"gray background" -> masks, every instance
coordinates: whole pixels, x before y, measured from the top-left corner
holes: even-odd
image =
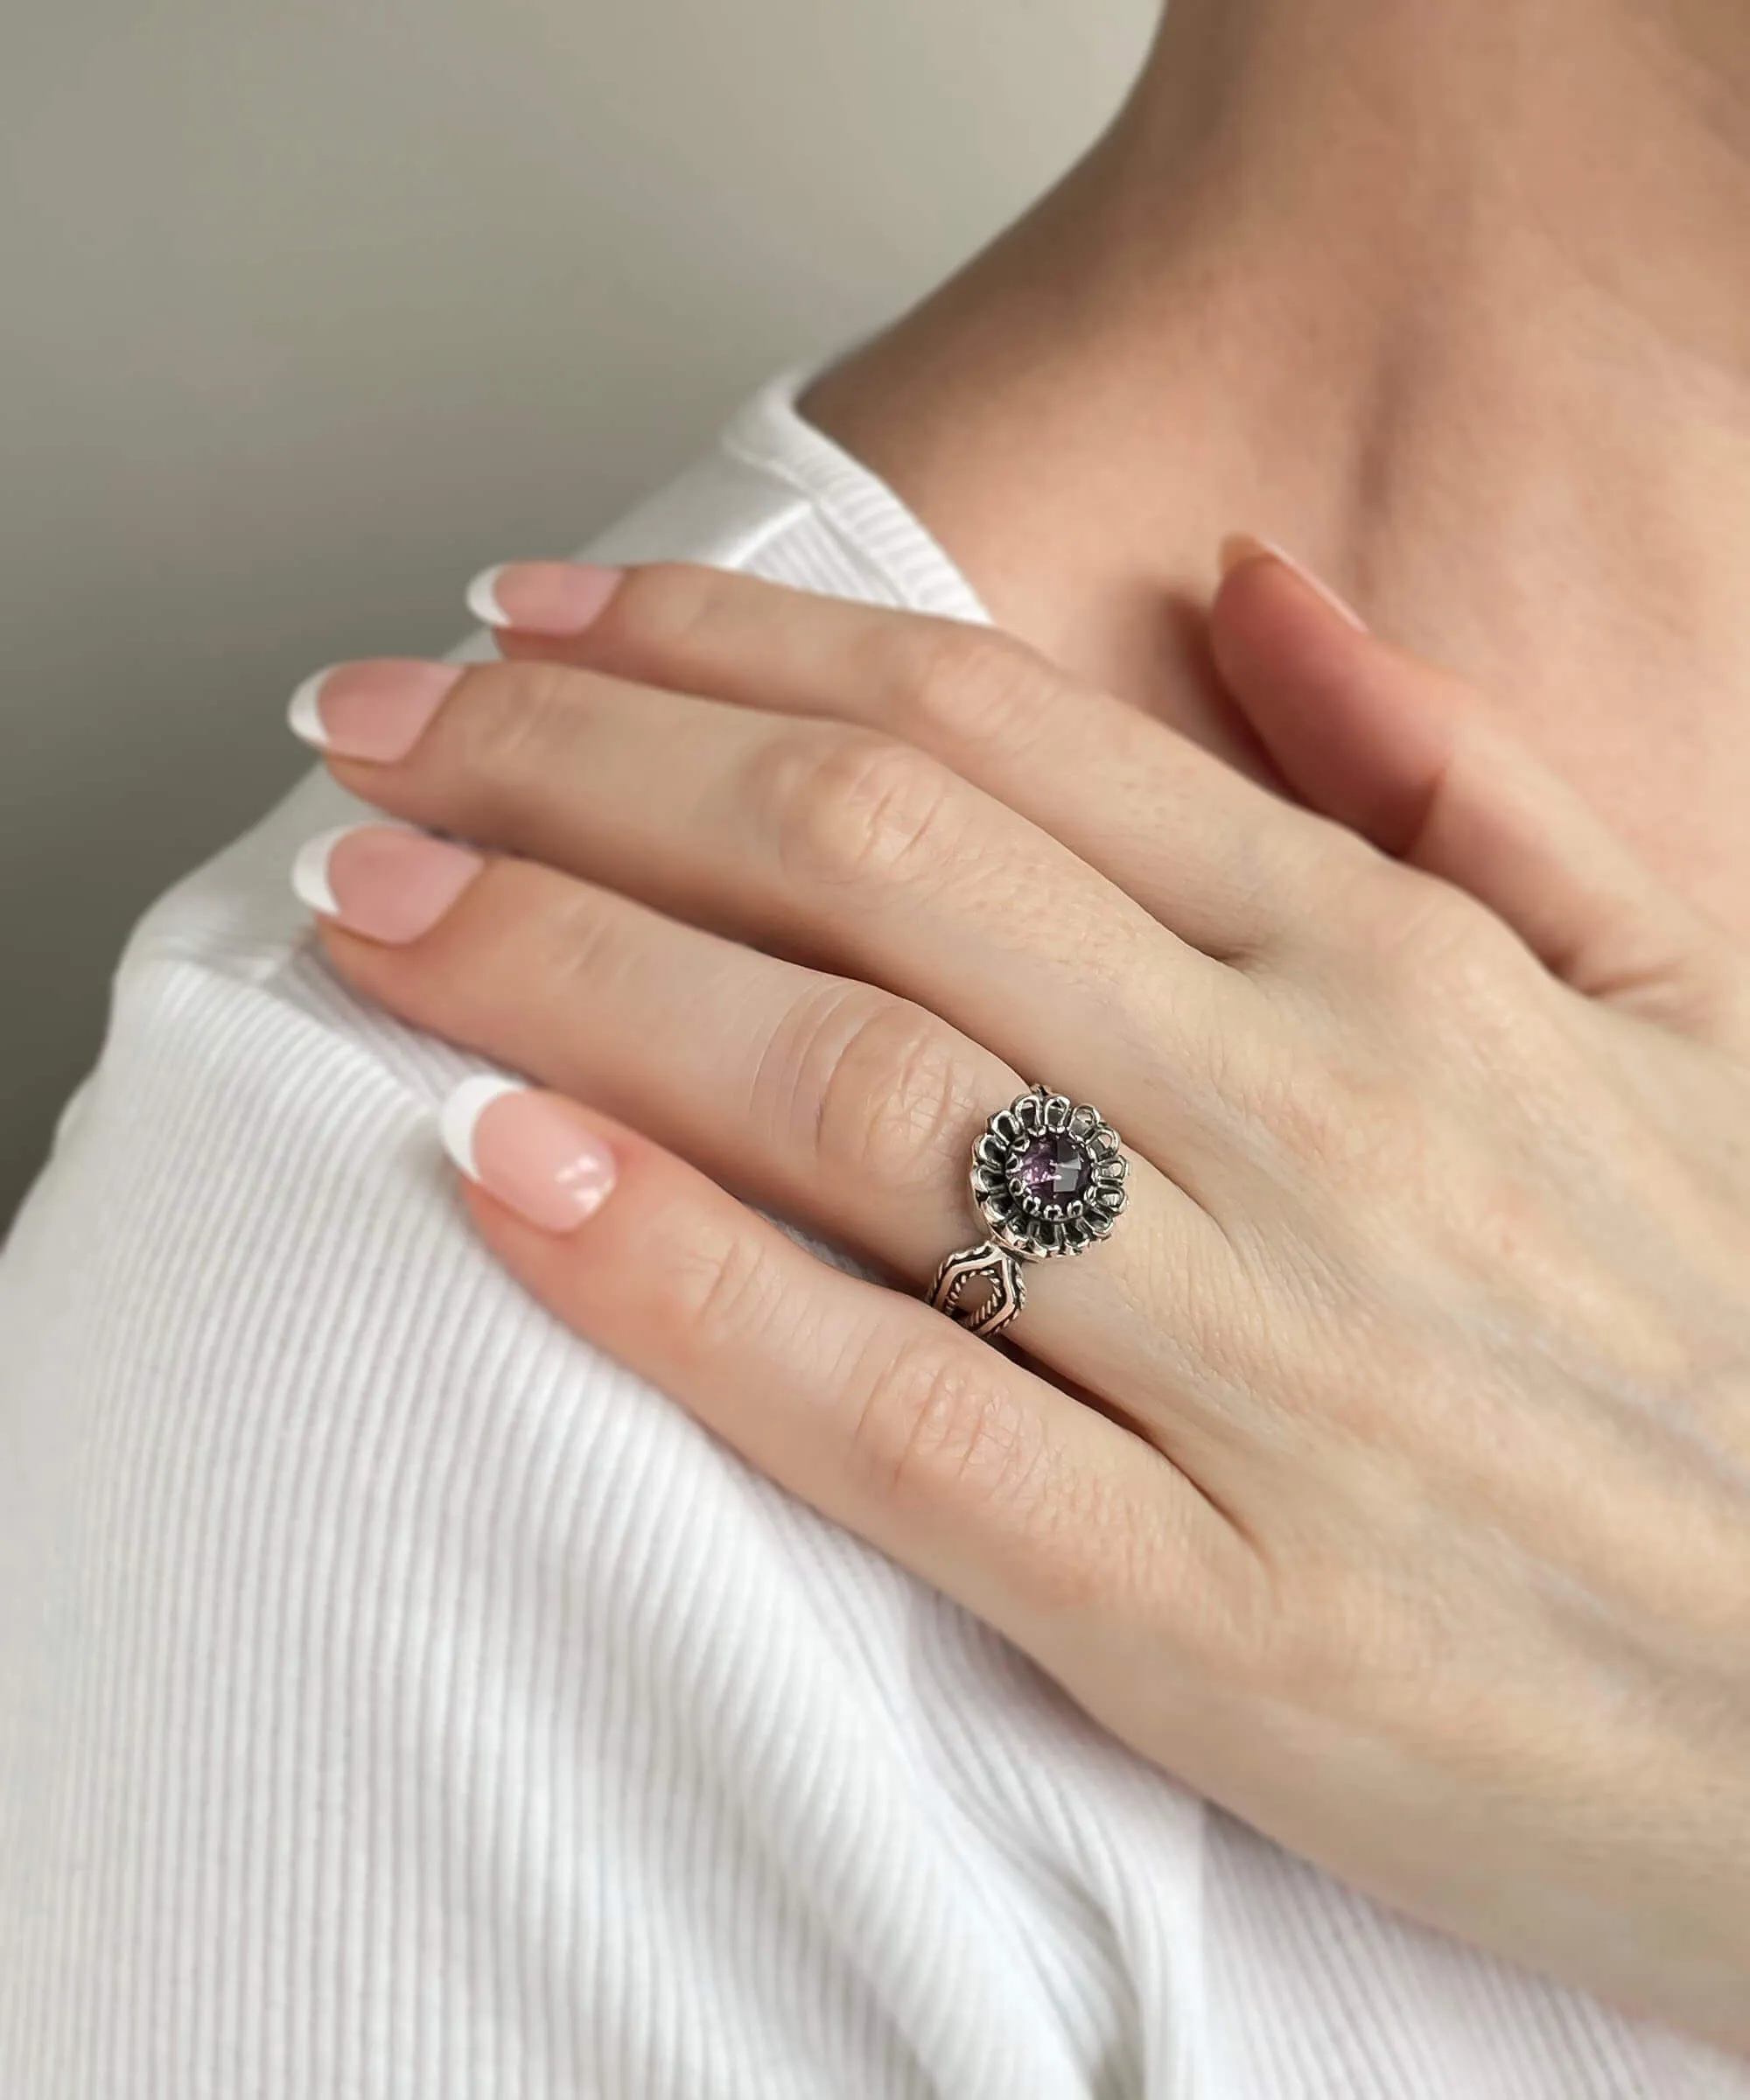
[[[1152,30],[1155,0],[87,0],[73,8],[10,0],[0,82],[0,629],[4,643],[0,718],[0,1226],[44,1156],[55,1112],[97,1054],[111,969],[128,928],[159,890],[253,820],[306,763],[282,725],[285,695],[308,668],[351,654],[441,652],[466,629],[459,589],[488,560],[569,550],[692,451],[738,396],[772,370],[859,334],[924,290],[1068,165],[1120,100]]]

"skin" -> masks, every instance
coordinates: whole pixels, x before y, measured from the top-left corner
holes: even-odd
[[[507,637],[510,663],[466,674],[405,760],[332,763],[344,785],[400,819],[480,843],[486,863],[436,926],[398,946],[347,931],[345,843],[324,943],[359,991],[557,1090],[612,1154],[616,1187],[574,1232],[543,1232],[472,1185],[467,1201],[487,1242],[562,1319],[667,1390],[760,1466],[987,1617],[1131,1746],[1294,1851],[1434,1925],[1729,2048],[1750,2050],[1750,848],[1743,578],[1750,551],[1750,19],[1734,0],[1499,0],[1485,11],[1382,0],[1176,0],[1150,68],[1113,130],[1054,194],[950,285],[815,387],[805,411],[887,479],[938,534],[1017,641],[668,567],[636,571],[574,644]],[[1095,1255],[1034,1270],[1015,1351],[965,1337],[913,1295],[971,1228],[964,1166],[984,1117],[1038,1075],[1099,1104],[1130,1151],[1130,1209]],[[1301,549],[1404,649],[1355,632],[1278,563],[1242,561],[1204,616],[1212,544],[1237,517]],[[745,1206],[751,1201],[858,1251],[899,1290],[829,1270]]]
[[[1241,522],[1309,560],[1384,634],[1469,678],[1492,708],[1668,876],[1750,934],[1750,739],[1742,732],[1750,679],[1750,9],[1721,0],[1173,0],[1155,57],[1116,126],[1054,193],[947,286],[808,394],[804,411],[882,475],[929,524],[1003,624],[1086,680],[1146,706],[1245,765],[1257,759],[1202,649],[1200,620],[1219,536]]]
[[[690,1407],[749,1460],[987,1618],[1131,1746],[1290,1848],[1428,1922],[1712,2040],[1750,2050],[1750,969],[1735,939],[1649,871],[1456,681],[1354,627],[1281,563],[1240,561],[1213,608],[1211,652],[1250,728],[1312,808],[1298,808],[1010,638],[674,565],[633,571],[565,661],[518,660],[465,673],[405,758],[330,761],[342,784],[404,822],[475,842],[481,866],[429,929],[388,942],[347,929],[378,851],[369,826],[333,848],[327,953],[359,991],[570,1098],[578,1136],[605,1146],[617,1185],[575,1230],[544,1229],[477,1186],[469,1205],[489,1244],[561,1318]],[[1100,1106],[1128,1145],[1130,1207],[1105,1245],[1032,1270],[1018,1354],[970,1337],[912,1295],[973,1228],[963,1176],[984,1118],[1042,1073]],[[828,1268],[739,1199],[862,1253],[898,1290]]]

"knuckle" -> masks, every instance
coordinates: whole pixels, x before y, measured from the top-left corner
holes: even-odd
[[[1255,857],[1251,865],[1261,872],[1256,892],[1298,901],[1299,908],[1286,914],[1261,945],[1266,955],[1286,953],[1291,965],[1305,955],[1340,965],[1352,952],[1362,952],[1374,929],[1372,914],[1382,908],[1382,890],[1395,892],[1402,871],[1364,838],[1327,818],[1312,817],[1276,832],[1261,826],[1249,835],[1248,844]]]
[[[1680,1008],[1671,1016],[1676,1026],[1685,1026],[1710,1045],[1743,1059],[1750,1059],[1750,950],[1741,950],[1734,942],[1709,927],[1698,937],[1699,967],[1687,1010]]]
[[[900,733],[931,746],[966,746],[1013,735],[1032,711],[1032,704],[1057,680],[1048,666],[1027,647],[994,630],[944,619],[907,631],[903,645],[903,659],[892,687],[892,724]]]
[[[929,1512],[948,1504],[960,1508],[1023,1502],[1046,1457],[1047,1446],[1040,1418],[1006,1381],[970,1351],[948,1347],[933,1338],[911,1341],[886,1360],[870,1382],[851,1428],[852,1460],[884,1500]]]
[[[1030,1599],[1035,1608],[1078,1623],[1084,1639],[1113,1636],[1126,1644],[1155,1618],[1165,1587],[1164,1574],[1177,1557],[1159,1508],[1088,1471],[1076,1472],[1040,1460],[1018,1526],[1026,1555]],[[1181,1602],[1176,1615],[1187,1617]]]
[[[546,928],[546,948],[549,951],[549,980],[556,987],[600,987],[613,968],[613,927],[595,893],[578,883],[549,899],[539,922]]]
[[[620,643],[632,643],[682,654],[701,636],[716,612],[724,584],[719,572],[704,564],[664,562],[634,566],[627,570],[598,621],[598,633]]]
[[[1307,1714],[1358,1712],[1357,1701],[1375,1701],[1381,1719],[1394,1704],[1413,1707],[1433,1694],[1459,1631],[1451,1599],[1423,1574],[1442,1526],[1438,1506],[1423,1493],[1417,1465],[1391,1462],[1373,1477],[1340,1517],[1309,1511],[1275,1536],[1256,1558],[1256,1580],[1234,1593],[1239,1603],[1230,1637],[1234,1669],[1243,1683]],[[1370,1550],[1358,1555],[1354,1541],[1364,1535]]]
[[[1398,1613],[1381,1590],[1342,1561],[1312,1551],[1297,1560],[1292,1592],[1278,1584],[1269,1615],[1255,1617],[1235,1659],[1248,1684],[1309,1718],[1351,1710],[1358,1693],[1395,1677],[1400,1681],[1414,1667]]]
[[[800,1006],[764,1084],[781,1088],[783,1118],[828,1175],[877,1196],[915,1189],[937,1165],[956,1156],[979,1117],[973,1081],[951,1033],[921,1009],[868,987],[845,984]]]
[[[1325,1046],[1331,1068],[1319,1083],[1329,1096],[1324,1115],[1327,1139],[1340,1155],[1349,1148],[1348,1133],[1390,1126],[1410,1132],[1469,1075],[1486,1074],[1497,1082],[1521,1082],[1550,1060],[1570,1063],[1573,1051],[1559,1004],[1548,996],[1552,979],[1515,932],[1467,894],[1413,870],[1384,862],[1354,886],[1340,942],[1319,984],[1302,977],[1303,1014]],[[1365,1041],[1357,1045],[1356,1012],[1367,1016]]]
[[[664,1235],[662,1269],[662,1317],[670,1333],[682,1338],[684,1347],[703,1366],[721,1362],[727,1352],[744,1351],[772,1325],[783,1296],[780,1278],[752,1235],[728,1222],[712,1226],[690,1214],[684,1230]]]
[[[600,892],[586,885],[571,882],[531,863],[521,914],[524,922],[538,929],[540,948],[524,977],[560,1017],[576,1013],[580,1000],[587,1007],[619,998],[620,976],[629,958],[620,911]],[[518,864],[506,864],[508,874]]]
[[[921,1008],[860,989],[853,1008],[835,1017],[832,1032],[819,1039],[803,1097],[811,1106],[816,1155],[824,1171],[851,1186],[886,1198],[925,1185],[935,1166],[957,1155],[980,1117],[972,1080],[948,1032]]]
[[[1332,1188],[1376,1190],[1395,1186],[1397,1158],[1419,1125],[1413,1106],[1387,1071],[1372,1067],[1357,1071],[1338,1056],[1323,1059],[1303,1055],[1270,1060],[1269,1069],[1270,1096],[1258,1119],[1270,1131],[1274,1146],[1301,1169]]]
[[[1504,924],[1460,889],[1397,864],[1382,861],[1354,915],[1354,951],[1373,992],[1407,1013],[1446,1018],[1454,1008],[1495,1004],[1503,978],[1526,952]]]
[[[975,1527],[1002,1561],[1005,1587],[1035,1611],[1082,1618],[1107,1628],[1141,1618],[1158,1585],[1163,1545],[1155,1517],[1098,1469],[1072,1463],[1046,1419],[999,1355],[956,1348],[934,1338],[916,1340],[885,1361],[865,1390],[850,1433],[850,1464],[867,1491],[902,1522],[940,1522],[944,1516]]]
[[[565,667],[548,662],[518,662],[483,667],[467,680],[467,704],[458,711],[459,763],[477,786],[486,790],[508,788],[549,777],[566,759],[575,732],[577,675]]]
[[[755,762],[764,774],[754,791],[771,817],[773,834],[787,873],[799,883],[840,887],[903,882],[914,869],[945,858],[950,845],[946,835],[956,784],[945,769],[913,747],[875,733],[812,726],[780,734]]]

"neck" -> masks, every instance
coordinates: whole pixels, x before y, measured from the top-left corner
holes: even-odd
[[[1248,749],[1206,668],[1183,608],[1208,597],[1218,536],[1237,526],[1277,537],[1324,572],[1382,633],[1467,675],[1670,873],[1750,931],[1750,738],[1742,732],[1750,692],[1750,19],[1738,0],[1174,0],[1148,69],[1111,130],[1054,192],[936,295],[815,385],[804,411],[894,486],[953,553],[998,619],[1078,671],[1153,709],[1244,764]]]

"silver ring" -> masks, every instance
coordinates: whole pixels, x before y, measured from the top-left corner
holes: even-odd
[[[970,1179],[971,1196],[990,1233],[987,1240],[950,1254],[940,1266],[928,1295],[929,1304],[975,1334],[992,1339],[1022,1310],[1026,1298],[1022,1264],[1080,1254],[1108,1236],[1125,1207],[1127,1161],[1117,1134],[1092,1108],[1038,1085],[992,1116],[974,1144]]]

